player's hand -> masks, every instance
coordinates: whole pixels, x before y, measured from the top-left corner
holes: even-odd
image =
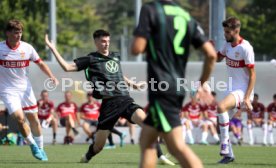
[[[243,107],[241,107],[248,111],[251,110],[249,111],[253,110],[252,104],[251,103],[249,99],[247,98],[246,97],[243,101]]]
[[[58,78],[52,77],[50,78],[52,82],[56,85],[59,85],[59,81],[56,79]]]
[[[206,83],[204,83],[203,86],[199,86],[199,87],[197,91],[196,98],[200,100],[201,103],[204,104],[208,105],[212,103],[214,99],[214,98],[211,93],[211,89],[209,85]]]
[[[147,86],[147,82],[143,81],[139,82],[135,84],[136,89],[140,90],[141,89],[145,88]]]
[[[45,34],[45,42],[47,46],[51,49],[54,49],[55,47],[55,45],[49,41],[48,34]]]

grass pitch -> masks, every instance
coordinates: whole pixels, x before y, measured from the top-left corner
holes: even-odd
[[[28,146],[0,146],[0,168],[64,168],[81,168],[85,167],[102,168],[137,168],[140,154],[138,145],[127,145],[122,148],[118,147],[115,149],[105,149],[100,154],[95,157],[87,164],[78,163],[81,157],[86,151],[89,145],[57,145],[53,146],[48,144],[45,148],[49,158],[49,162],[44,162],[38,161],[32,157],[30,150]],[[203,146],[195,145],[191,147],[201,158],[206,168],[221,168],[219,167],[228,168],[276,168],[276,147],[265,147],[255,146],[257,147],[245,146],[240,147],[236,146],[234,148],[236,158],[235,162],[227,165],[218,165],[216,162],[221,158],[218,154],[219,148],[218,146]],[[163,168],[172,166],[157,165],[157,167]],[[172,157],[170,159],[177,163]],[[178,164],[173,167],[180,167]],[[163,148],[165,153],[167,151]]]

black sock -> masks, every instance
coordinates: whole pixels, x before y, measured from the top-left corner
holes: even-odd
[[[161,148],[159,143],[156,144],[157,154],[158,158],[162,155],[163,155]]]
[[[86,159],[89,160],[98,153],[95,153],[93,149],[94,143],[90,145],[87,153],[86,154]]]
[[[109,145],[112,146],[114,145],[113,139],[111,133],[110,133],[108,137]]]
[[[119,136],[122,136],[122,133],[116,129],[114,128],[110,131],[113,133]]]
[[[53,133],[53,138],[55,141],[56,137],[56,133]]]
[[[74,133],[78,133],[78,131],[73,127],[72,129]]]

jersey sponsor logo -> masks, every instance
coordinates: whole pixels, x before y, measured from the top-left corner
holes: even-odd
[[[226,65],[230,66],[228,67],[237,68],[241,68],[245,67],[245,61],[243,60],[233,60],[227,57],[226,58]]]
[[[29,66],[29,60],[0,60],[0,65],[6,68],[21,68]]]
[[[118,72],[119,68],[118,62],[117,64],[115,61],[111,60],[107,62],[106,62],[105,66],[107,71],[111,73],[115,73]]]

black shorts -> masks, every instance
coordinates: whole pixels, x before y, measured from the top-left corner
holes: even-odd
[[[142,109],[143,108],[136,104],[135,104],[133,99],[129,96],[122,96],[118,97],[115,97],[107,99],[103,99],[100,110],[100,115],[98,121],[98,125],[97,129],[104,130],[109,130],[113,129],[114,126],[120,117],[126,118],[128,121],[134,124],[131,120],[131,118],[133,114],[138,108]]]
[[[180,119],[179,115],[182,107],[183,99],[184,101],[184,96],[164,96],[150,95],[149,98],[149,104],[148,108],[147,113],[148,114],[144,122],[145,124],[153,127],[162,132],[168,132],[172,130],[173,128],[181,125]]]
[[[88,123],[90,126],[97,126],[98,125],[98,121],[96,120],[92,120],[84,119],[84,122]]]

